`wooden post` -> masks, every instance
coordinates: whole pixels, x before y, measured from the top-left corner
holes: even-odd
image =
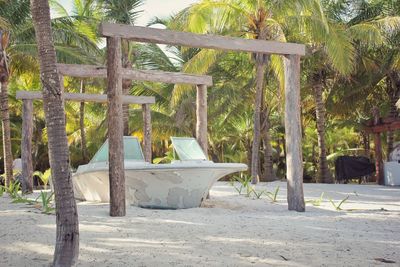
[[[197,85],[196,111],[196,119],[197,117],[196,126],[196,138],[204,152],[207,158],[208,156],[208,149],[207,126],[207,86],[205,85]]]
[[[375,133],[374,134],[374,146],[375,158],[376,178],[376,182],[381,185],[384,185],[384,175],[383,168],[382,153],[381,136],[379,132]],[[374,119],[374,125],[378,125],[379,123],[380,114],[379,113],[379,109],[375,106],[372,110],[373,115]]]
[[[152,134],[151,117],[151,113],[150,104],[143,104],[142,106],[143,120],[144,124],[143,125],[143,131],[144,135],[143,142],[145,160],[151,163],[152,161]]]
[[[286,143],[286,147],[287,153],[286,157],[287,171],[287,191],[288,209],[303,212],[305,211],[305,206],[303,188],[303,171],[302,148],[301,116],[300,107],[300,55],[288,55],[284,57],[285,73],[285,121]]]
[[[24,193],[33,192],[33,175],[32,152],[32,145],[33,123],[33,100],[23,100],[23,106],[22,117],[23,115],[22,124],[22,130],[21,151],[22,173],[22,190]]]
[[[108,85],[107,89],[108,107],[108,129],[109,151],[109,174],[110,196],[110,216],[125,216],[126,212],[125,205],[125,183],[124,160],[123,135],[122,93],[122,73],[121,50],[121,38],[107,38],[107,77]]]

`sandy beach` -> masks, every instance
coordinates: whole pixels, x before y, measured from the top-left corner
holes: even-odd
[[[267,190],[271,191],[280,186],[277,202],[273,204],[265,195],[260,199],[249,198],[238,194],[230,184],[225,182],[219,182],[212,188],[211,199],[204,202],[204,207],[184,210],[149,210],[128,206],[126,218],[112,218],[108,216],[108,205],[83,202],[78,203],[80,227],[80,253],[78,266],[278,266],[400,266],[400,188],[385,187],[374,185],[340,185],[305,184],[306,201],[316,199],[324,192],[324,199],[320,206],[314,206],[309,203],[305,213],[287,211],[286,194],[286,183],[282,182],[257,185],[257,190]],[[5,194],[0,199],[0,266],[50,266],[55,239],[55,216],[42,214],[39,210],[24,204],[11,204],[10,198]],[[337,211],[327,198],[330,198],[336,203],[349,196],[349,199],[340,207],[344,210]]]

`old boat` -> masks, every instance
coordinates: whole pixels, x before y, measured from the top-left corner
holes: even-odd
[[[247,170],[247,165],[238,163],[215,163],[208,160],[197,142],[195,138],[184,138],[172,137],[172,142],[174,153],[179,159],[169,164],[152,164],[145,161],[139,141],[134,137],[124,137],[124,155],[126,190],[126,204],[147,208],[175,209],[199,207],[207,195],[212,185],[221,178],[229,174]],[[81,200],[103,202],[109,202],[108,148],[108,141],[106,141],[88,164],[80,166],[73,176],[73,181],[76,198]]]

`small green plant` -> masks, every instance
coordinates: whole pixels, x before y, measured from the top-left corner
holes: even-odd
[[[339,211],[342,210],[341,206],[348,200],[350,196],[348,195],[347,197],[342,200],[337,204],[330,198],[329,199],[330,203],[334,206],[335,210]]]
[[[5,191],[4,187],[0,185],[0,197],[2,197]]]
[[[46,190],[49,182],[49,180],[51,176],[51,169],[49,169],[44,172],[44,173],[40,171],[35,171],[33,174],[33,176],[37,176],[42,182],[44,186],[45,191]]]
[[[256,199],[260,199],[262,195],[264,195],[266,191],[266,190],[261,191],[259,192],[253,188],[252,187],[252,192],[256,198]]]
[[[6,192],[10,197],[10,198],[15,199],[21,196],[19,194],[21,184],[17,181],[11,181],[9,185],[6,187],[7,186],[2,186],[5,193]]]
[[[35,201],[37,204],[39,197],[41,200],[41,205],[42,213],[46,214],[50,214],[55,210],[53,206],[52,205],[52,200],[54,193],[49,193],[45,191],[41,191],[40,195],[39,195]]]
[[[324,192],[322,192],[319,198],[319,199],[305,201],[307,202],[305,203],[309,203],[313,205],[314,206],[320,206],[323,200]]]
[[[12,181],[9,185],[8,187],[4,186],[0,186],[0,196],[1,196],[6,192],[12,200],[11,204],[12,203],[32,203],[32,200],[27,199],[27,198],[22,196],[19,192],[21,188],[21,186],[19,182],[17,181]]]
[[[20,195],[17,195],[12,201],[11,203],[15,204],[19,203],[34,204],[35,201],[27,198]]]
[[[243,173],[239,173],[241,174],[238,176],[234,176],[230,183],[235,189],[241,195],[244,188],[246,191],[246,196],[250,196],[250,193],[251,195],[253,189],[251,186],[251,176]],[[237,187],[235,182],[239,182],[239,188],[238,185]]]
[[[271,201],[271,202],[275,203],[273,202],[277,202],[277,198],[280,188],[278,185],[277,188],[272,192],[267,191],[265,194]]]

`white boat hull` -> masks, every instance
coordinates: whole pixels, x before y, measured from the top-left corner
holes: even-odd
[[[247,165],[234,163],[189,162],[155,165],[151,164],[132,164],[125,162],[126,204],[147,208],[177,209],[199,207],[213,184],[222,177],[235,172],[247,170]],[[77,173],[73,176],[74,189],[76,198],[88,201],[109,202],[109,182],[108,169],[106,165],[88,169],[83,172]]]

